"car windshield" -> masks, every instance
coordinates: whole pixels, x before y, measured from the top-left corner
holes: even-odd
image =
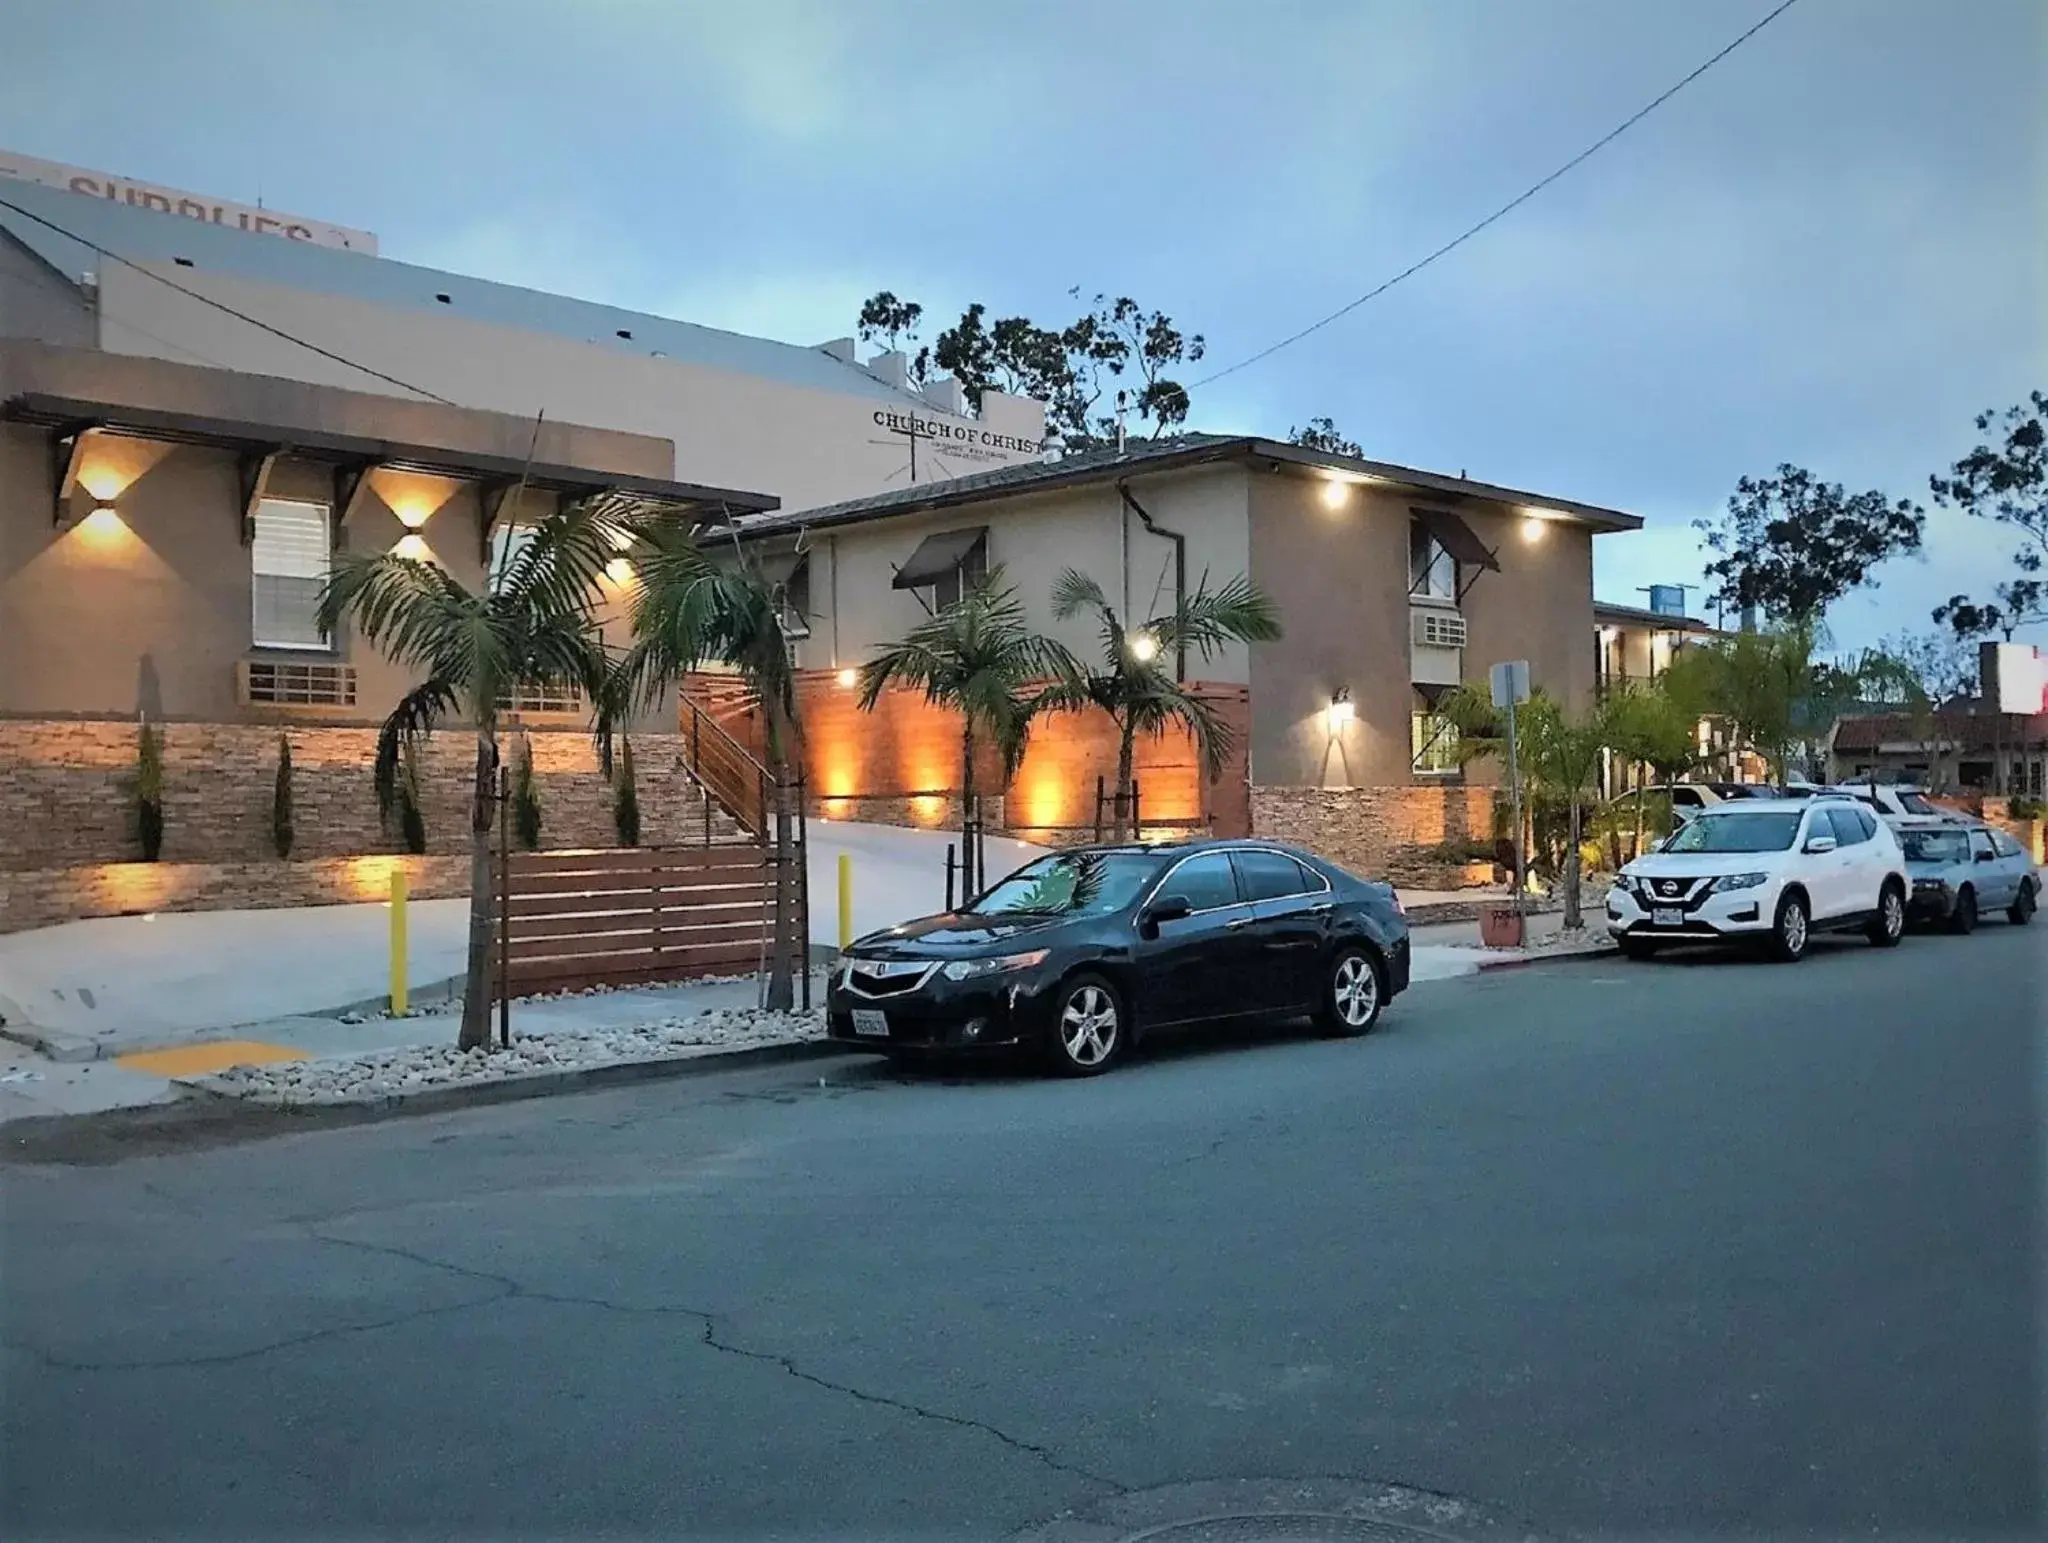
[[[1753,853],[1789,849],[1796,834],[1801,816],[1792,811],[1716,811],[1703,813],[1680,829],[1672,838],[1665,850],[1676,853]]]
[[[1900,807],[1906,813],[1917,815],[1933,815],[1939,813],[1937,807],[1921,794],[1910,792],[1903,792],[1897,795]]]
[[[1156,857],[1132,852],[1102,853],[1057,853],[1038,859],[998,882],[964,909],[979,914],[1103,915],[1128,907],[1160,865]]]
[[[1953,830],[1914,830],[1901,833],[1901,843],[1908,861],[1941,864],[1961,863],[1969,860],[1967,833]]]

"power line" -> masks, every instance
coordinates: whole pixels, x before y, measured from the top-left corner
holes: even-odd
[[[175,281],[5,198],[0,198],[0,208],[8,209],[54,232],[86,247],[104,259],[115,261],[182,294],[288,342],[356,371],[444,405],[460,406],[450,399],[354,360],[246,313]]]
[[[1190,390],[1207,385],[1261,361],[1337,321],[1442,258],[1578,167],[1702,76],[1795,5],[1798,0],[1782,0],[1769,13],[1612,130],[1490,214],[1405,269],[1335,311],[1247,357],[1191,383]]]

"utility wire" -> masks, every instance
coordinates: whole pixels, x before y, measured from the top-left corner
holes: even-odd
[[[1405,269],[1335,311],[1235,363],[1191,383],[1190,390],[1207,385],[1261,361],[1335,322],[1446,256],[1586,161],[1694,82],[1796,4],[1798,0],[1782,0],[1770,12],[1627,119],[1507,203]]]
[[[0,196],[0,207],[12,211],[86,247],[105,259],[117,262],[176,291],[261,330],[344,366],[417,395],[448,406],[462,405],[450,399],[359,362],[221,302],[152,270],[16,203]]]

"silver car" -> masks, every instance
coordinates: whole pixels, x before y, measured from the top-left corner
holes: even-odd
[[[1959,933],[1971,932],[1982,915],[2002,911],[2016,925],[2026,925],[2037,908],[2042,879],[2025,851],[2006,832],[1981,824],[1952,819],[1894,820],[1894,828],[1904,854],[1912,889],[1910,912],[1915,919],[1935,922]]]

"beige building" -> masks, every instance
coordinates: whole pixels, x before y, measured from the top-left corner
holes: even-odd
[[[134,203],[1,176],[0,239],[0,335],[298,380],[355,391],[605,427],[671,441],[677,467],[704,483],[758,490],[797,508],[1037,459],[1045,436],[1042,404],[995,392],[971,415],[956,382],[911,389],[900,354],[858,362],[852,337],[803,347],[435,270],[307,240],[291,240],[178,214],[171,199]]]
[[[1638,517],[1559,498],[1253,438],[1196,435],[984,474],[826,507],[747,519],[739,528],[771,571],[788,576],[794,608],[809,618],[799,663],[819,673],[856,666],[957,591],[964,578],[999,565],[1038,626],[1086,657],[1101,646],[1089,622],[1053,618],[1048,595],[1063,568],[1090,573],[1132,624],[1172,611],[1177,593],[1246,573],[1276,602],[1285,638],[1185,663],[1185,678],[1246,689],[1251,819],[1341,850],[1372,794],[1419,789],[1424,803],[1464,805],[1461,773],[1433,704],[1448,685],[1483,680],[1492,662],[1527,658],[1536,686],[1580,704],[1595,690],[1592,540],[1600,533],[1636,529]],[[1496,777],[1483,762],[1468,773],[1475,785]]]

